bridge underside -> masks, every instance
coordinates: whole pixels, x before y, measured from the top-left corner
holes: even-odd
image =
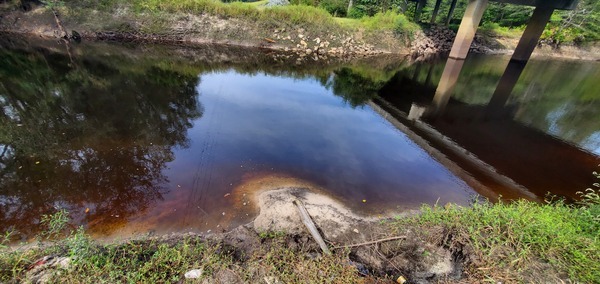
[[[507,3],[511,4],[531,6],[547,8],[555,9],[568,10],[576,9],[575,8],[579,0],[490,0],[493,2]]]

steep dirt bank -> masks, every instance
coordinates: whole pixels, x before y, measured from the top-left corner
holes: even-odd
[[[433,56],[437,54],[446,54],[450,52],[456,33],[448,28],[440,26],[434,26],[427,29],[424,33],[417,35],[412,47],[412,53],[424,56]],[[549,45],[540,43],[533,53],[532,57],[550,57],[570,59],[589,60],[600,60],[600,45],[596,44],[591,44],[587,46],[582,46],[564,45],[559,48],[556,48]],[[478,32],[471,46],[470,52],[474,53],[489,54],[512,54],[518,43],[519,37],[510,37],[491,35],[482,32]]]
[[[0,31],[38,36],[48,38],[57,38],[65,36],[64,31],[69,38],[74,34],[88,40],[106,40],[171,43],[192,45],[217,44],[291,51],[306,57],[338,57],[368,55],[387,53],[409,54],[410,50],[407,43],[397,37],[390,31],[381,31],[376,34],[362,30],[356,31],[344,28],[333,30],[316,29],[301,25],[291,27],[274,24],[267,27],[251,21],[230,17],[226,18],[207,14],[175,13],[163,13],[156,15],[135,13],[126,9],[120,10],[115,13],[109,13],[93,10],[83,10],[76,12],[66,9],[59,10],[59,22],[48,8],[39,7],[28,11],[16,10],[4,12],[0,18]]]
[[[177,13],[145,14],[136,13],[123,8],[114,13],[85,9],[75,11],[61,8],[57,14],[59,21],[49,9],[39,6],[26,11],[22,10],[5,10],[0,13],[0,31],[51,38],[80,36],[85,40],[112,40],[124,42],[153,42],[192,45],[218,44],[247,47],[255,47],[292,52],[304,58],[317,60],[329,57],[351,57],[381,54],[410,54],[416,58],[427,58],[447,54],[450,50],[455,33],[447,28],[434,26],[421,31],[416,31],[411,37],[400,37],[392,31],[367,31],[363,29],[341,28],[333,30],[316,28],[308,25],[293,26],[273,24],[268,27],[251,21],[232,17],[222,17],[206,14]],[[545,45],[539,45],[533,56],[591,60],[600,60],[600,46],[592,45],[586,47],[564,46],[558,49]],[[492,54],[511,54],[518,42],[518,38],[510,38],[477,34],[470,52]]]

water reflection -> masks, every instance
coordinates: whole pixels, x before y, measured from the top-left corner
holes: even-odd
[[[303,180],[325,189],[333,196],[358,211],[375,213],[397,208],[416,208],[423,202],[454,202],[466,204],[474,191],[366,105],[393,76],[409,65],[401,59],[370,59],[349,64],[337,62],[295,65],[296,60],[286,55],[230,50],[172,48],[140,46],[128,48],[103,44],[70,47],[68,51],[60,44],[25,44],[16,48],[10,43],[2,52],[2,71],[0,94],[3,112],[0,142],[4,148],[0,189],[1,223],[3,228],[15,227],[24,237],[33,234],[40,215],[59,207],[68,209],[76,217],[75,224],[83,224],[95,236],[154,232],[161,233],[186,230],[216,230],[248,221],[247,212],[234,211],[234,200],[244,200],[232,191],[257,176],[262,180]]]
[[[495,184],[493,179],[486,184],[508,198],[523,197],[523,187],[541,199],[549,192],[570,198],[576,198],[576,192],[588,187],[594,182],[591,174],[600,162],[598,149],[600,134],[600,100],[596,78],[600,75],[598,62],[583,62],[540,60],[531,60],[528,65],[511,63],[504,72],[501,58],[479,57],[475,56],[465,62],[462,74],[442,72],[452,78],[441,78],[434,96],[432,90],[437,87],[426,83],[432,71],[415,76],[408,71],[403,77],[405,81],[394,89],[385,90],[380,94],[386,101],[390,102],[411,119],[420,118],[441,134],[477,157],[464,157],[461,165],[482,180],[486,174],[481,172],[479,167],[468,161],[474,158],[491,166],[501,176],[516,182],[512,191],[506,191],[507,184]],[[435,136],[425,133],[431,139],[450,146],[444,146],[448,155],[457,155],[458,150],[453,151],[451,145]],[[439,69],[432,72],[440,77],[441,63],[429,63],[430,68]],[[453,69],[452,65],[464,63],[449,58],[445,68]],[[418,90],[405,89],[405,85],[420,86]],[[411,76],[418,79],[411,82],[405,82]],[[498,88],[494,89],[502,75]],[[496,173],[488,172],[487,177]]]
[[[3,110],[0,117],[0,143],[3,149],[0,158],[0,222],[3,228],[12,228],[27,236],[37,229],[33,225],[41,215],[59,207],[68,209],[79,222],[89,222],[113,230],[125,224],[128,217],[148,209],[167,192],[167,178],[163,173],[166,163],[174,159],[173,147],[186,147],[186,132],[193,120],[202,116],[202,109],[197,100],[196,86],[200,80],[195,76],[151,65],[143,66],[117,60],[108,61],[90,57],[67,59],[64,54],[43,48],[34,52],[2,48],[0,52],[0,105]]]
[[[589,165],[598,164],[598,157],[551,137],[547,133],[594,151],[600,140],[600,110],[593,76],[599,75],[596,63],[531,61],[514,89],[516,94],[502,110],[511,115],[492,119],[485,116],[485,107],[503,70],[498,57],[476,57],[466,61],[463,69],[469,76],[457,77],[453,97],[448,96],[444,112],[434,118],[429,111],[444,67],[442,63],[413,64],[402,58],[377,58],[354,62],[325,62],[297,65],[293,55],[231,49],[194,49],[154,46],[123,46],[85,43],[65,50],[64,44],[0,42],[0,95],[0,223],[3,228],[15,227],[25,237],[34,233],[39,216],[60,207],[68,209],[76,219],[74,224],[82,224],[96,236],[191,230],[216,230],[248,222],[244,196],[235,196],[248,181],[295,181],[299,184],[313,184],[355,210],[370,213],[417,208],[421,203],[467,203],[476,192],[484,196],[539,199],[548,190],[568,197],[588,184]],[[480,158],[486,165],[464,163],[465,157],[448,150],[448,144],[429,137],[447,136]],[[421,118],[441,134],[429,136],[405,117]],[[396,124],[386,116],[382,101],[407,115]],[[490,165],[510,181],[481,172]],[[571,80],[560,82],[561,72],[569,72]],[[509,190],[511,181],[519,186]]]

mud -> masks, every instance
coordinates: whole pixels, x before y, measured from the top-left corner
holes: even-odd
[[[241,19],[224,19],[210,15],[174,14],[162,19],[143,18],[137,19],[133,16],[129,16],[127,11],[105,15],[97,11],[92,15],[74,15],[67,13],[62,14],[64,26],[59,28],[52,13],[41,6],[36,6],[29,9],[5,10],[0,9],[0,31],[49,38],[59,38],[62,30],[87,40],[172,44],[193,46],[211,44],[258,48],[289,52],[300,57],[299,61],[316,61],[329,58],[350,58],[369,56],[379,54],[399,54],[410,55],[419,60],[427,60],[431,58],[447,55],[453,39],[454,32],[445,27],[435,26],[416,32],[410,42],[395,37],[392,33],[383,32],[368,37],[363,31],[349,32],[319,32],[303,31],[302,38],[290,29],[267,30],[253,23],[248,23]],[[557,48],[546,45],[540,45],[532,56],[587,60],[599,60],[600,46],[593,44],[585,47],[577,46],[564,46]],[[495,37],[481,34],[477,34],[470,52],[488,54],[511,54],[518,42],[518,38]],[[153,22],[160,22],[156,31],[148,30]],[[303,38],[307,40],[311,34],[308,46],[297,44]],[[323,38],[323,42],[312,47],[312,41]]]

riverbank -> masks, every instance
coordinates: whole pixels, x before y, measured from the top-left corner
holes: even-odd
[[[539,283],[576,282],[592,283],[600,281],[600,264],[599,220],[600,200],[594,192],[588,191],[580,205],[572,206],[559,202],[540,204],[523,201],[507,204],[476,203],[467,208],[454,205],[423,207],[418,215],[375,220],[356,216],[331,199],[307,188],[287,187],[256,192],[254,199],[261,212],[254,222],[225,233],[202,235],[189,233],[100,244],[94,241],[80,229],[67,229],[68,215],[64,210],[41,218],[45,231],[37,237],[46,244],[23,247],[3,247],[0,253],[0,280],[8,283],[17,282],[51,283],[58,282],[178,282],[190,277],[200,283],[395,283],[405,283],[425,283],[436,282],[449,283],[462,282],[471,283],[485,281]],[[330,256],[323,252],[303,227],[300,217],[292,203],[293,198],[302,200],[333,252]],[[338,223],[337,228],[327,223]]]
[[[405,16],[391,11],[360,19],[341,18],[333,17],[324,10],[308,6],[284,6],[266,7],[266,2],[244,3],[240,2],[226,3],[205,0],[201,1],[168,1],[159,3],[144,1],[112,1],[106,5],[90,4],[85,1],[73,1],[52,7],[36,5],[35,1],[19,8],[4,3],[0,10],[0,31],[49,38],[65,38],[91,40],[110,40],[124,42],[143,42],[190,45],[216,44],[245,47],[252,47],[293,52],[303,57],[319,59],[331,57],[351,57],[381,54],[405,54],[425,58],[448,54],[455,32],[441,26],[419,26],[409,21]],[[515,47],[520,36],[518,32],[500,34],[487,30],[482,30],[475,39],[471,51],[476,53],[497,54],[510,54]],[[543,45],[537,49],[533,56],[554,57],[574,59],[598,60],[599,48],[595,43],[584,47],[564,46],[558,49]]]

